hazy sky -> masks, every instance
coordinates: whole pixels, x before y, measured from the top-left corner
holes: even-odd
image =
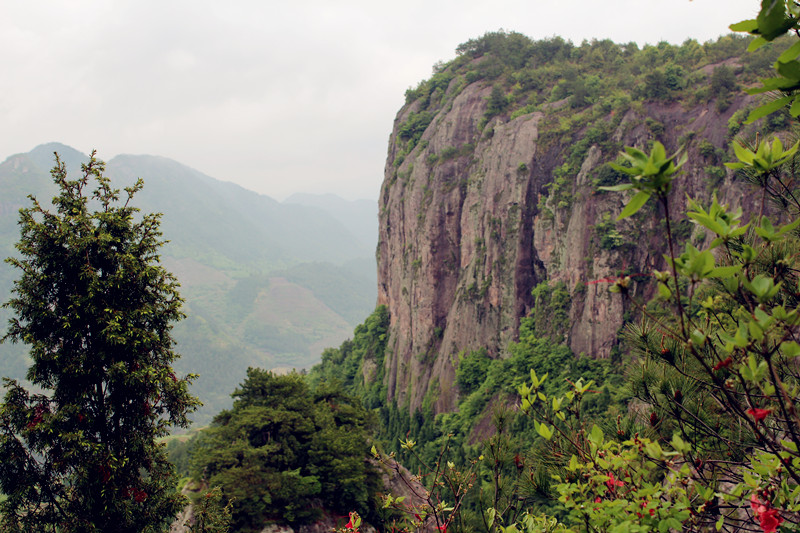
[[[753,0],[405,0],[398,2],[375,0],[158,0],[2,0],[0,7],[0,159],[55,140],[88,153],[93,147],[104,160],[121,153],[164,155],[213,176],[280,199],[294,192],[333,192],[348,198],[377,198],[394,117],[404,101],[404,91],[430,75],[434,62],[452,59],[459,43],[497,29],[518,31],[536,39],[559,35],[578,44],[584,39],[609,38],[618,42],[656,43],[663,39],[677,44],[691,37],[703,42],[726,32],[728,24],[754,16],[760,2]]]

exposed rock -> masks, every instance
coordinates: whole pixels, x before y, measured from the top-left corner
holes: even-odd
[[[623,245],[602,247],[594,228],[607,215],[612,222],[624,205],[626,196],[599,192],[593,180],[599,166],[616,158],[618,148],[604,151],[599,142],[586,151],[579,171],[559,197],[548,187],[573,146],[585,136],[588,125],[576,125],[566,146],[547,119],[558,105],[508,120],[496,117],[479,129],[491,87],[481,81],[464,86],[451,103],[439,110],[412,151],[402,154],[406,141],[398,136],[401,126],[420,108],[417,100],[399,111],[391,137],[380,201],[380,227],[378,251],[379,304],[387,304],[391,319],[389,349],[385,361],[388,399],[412,410],[430,404],[436,413],[454,409],[459,395],[454,380],[458,352],[486,347],[492,357],[503,357],[507,344],[518,336],[519,320],[532,309],[531,290],[542,281],[563,281],[571,293],[570,326],[566,340],[574,352],[594,357],[609,357],[627,310],[621,298],[608,292],[609,281],[624,271],[644,276],[655,268],[665,268],[661,250],[656,249],[663,240],[663,228],[649,216],[623,222],[618,231],[628,239]],[[722,114],[710,102],[688,107],[685,103],[650,103],[626,111],[610,138],[618,145],[643,146],[655,136],[646,119],[660,128],[658,137],[671,151],[684,141],[696,137],[722,149],[728,136],[727,122],[733,113],[751,101],[749,96],[738,96]],[[698,154],[697,143],[688,142],[689,162],[674,187],[672,213],[684,209],[686,195],[708,199],[710,194],[704,167],[710,164]],[[720,199],[736,206],[744,201],[741,184],[732,183],[729,172]]]

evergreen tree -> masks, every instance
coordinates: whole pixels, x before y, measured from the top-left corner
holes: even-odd
[[[379,482],[374,470],[365,459],[368,453],[367,431],[371,418],[360,402],[344,393],[340,383],[321,382],[312,392],[303,376],[296,374],[278,375],[256,368],[248,368],[246,379],[234,393],[233,408],[217,414],[211,426],[200,434],[192,449],[193,476],[221,489],[223,502],[232,504],[232,526],[234,531],[249,532],[261,531],[266,522],[288,523],[295,526],[311,522],[320,516],[320,507],[343,514],[353,510],[370,517],[371,496],[378,490]]]
[[[6,260],[21,271],[12,299],[4,304],[16,313],[3,340],[28,343],[32,362],[26,378],[37,388],[31,393],[14,380],[5,379],[6,393],[0,408],[0,489],[7,497],[1,506],[0,529],[7,531],[101,532],[132,533],[166,531],[184,502],[176,487],[176,478],[158,438],[167,435],[169,425],[188,426],[187,415],[200,403],[187,392],[191,377],[177,379],[170,365],[179,356],[173,351],[172,324],[183,316],[175,278],[159,264],[160,214],[139,214],[129,201],[142,186],[141,180],[125,190],[125,201],[102,174],[105,165],[92,154],[77,180],[71,180],[56,153],[56,165],[51,173],[59,189],[52,212],[31,197],[33,205],[20,211],[21,240],[16,244],[21,256]],[[96,186],[90,198],[90,181]]]

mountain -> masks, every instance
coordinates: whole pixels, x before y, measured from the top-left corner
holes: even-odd
[[[295,193],[287,198],[283,203],[309,206],[319,208],[331,215],[339,221],[364,245],[373,250],[377,244],[377,234],[378,230],[377,217],[377,204],[373,201],[364,199],[349,201],[332,194]]]
[[[406,103],[396,116],[379,200],[378,303],[387,306],[390,318],[389,338],[382,376],[388,402],[406,410],[453,411],[464,396],[456,383],[456,371],[464,355],[484,348],[492,359],[509,357],[508,343],[519,338],[521,317],[534,317],[538,336],[566,344],[574,354],[606,359],[619,354],[618,335],[625,322],[638,312],[609,291],[607,282],[623,273],[637,275],[666,267],[658,246],[665,229],[643,214],[621,223],[613,222],[625,203],[625,195],[605,193],[598,187],[619,184],[625,176],[611,166],[624,146],[648,147],[658,139],[670,153],[683,149],[690,159],[675,187],[675,214],[683,211],[687,195],[706,202],[717,188],[721,200],[751,213],[756,199],[744,194],[745,186],[724,167],[734,136],[753,133],[741,124],[756,100],[739,90],[768,69],[777,54],[771,48],[744,55],[747,40],[728,36],[703,46],[691,40],[678,47],[664,43],[643,48],[598,40],[575,45],[557,38],[535,42],[519,34],[498,31],[463,44],[455,60],[438,66],[433,77],[406,93]],[[700,242],[706,235],[687,222],[676,229],[680,241]],[[632,289],[638,296],[651,294],[655,285],[641,274]],[[788,126],[787,116],[777,115],[765,127],[774,130]],[[373,375],[364,361],[363,381]]]
[[[317,362],[324,347],[340,343],[375,306],[374,246],[356,236],[330,212],[315,206],[279,202],[232,184],[216,180],[184,165],[162,157],[143,155],[118,155],[106,163],[106,174],[119,189],[142,177],[145,185],[133,201],[142,211],[163,213],[162,228],[166,240],[161,262],[178,277],[188,317],[174,328],[178,351],[183,354],[177,365],[179,371],[200,374],[193,390],[206,404],[194,419],[201,424],[230,403],[230,392],[240,383],[248,366],[282,370],[306,368]],[[13,155],[0,164],[0,251],[7,256],[14,254],[13,244],[18,238],[17,211],[29,204],[28,193],[44,201],[56,192],[48,174],[56,151],[74,177],[88,156],[62,144],[49,143],[24,154]],[[0,345],[0,376],[25,377],[25,346]],[[16,273],[8,264],[0,265],[0,300],[6,301]],[[374,214],[360,226],[374,225]],[[4,323],[9,315],[4,311],[0,318]]]

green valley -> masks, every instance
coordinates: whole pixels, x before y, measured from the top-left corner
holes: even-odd
[[[146,185],[137,199],[143,211],[164,213],[162,229],[168,242],[162,253],[163,264],[179,278],[187,318],[177,324],[175,332],[179,353],[183,354],[176,367],[180,372],[200,374],[193,388],[205,405],[194,417],[195,423],[204,424],[217,412],[230,404],[229,394],[251,366],[285,371],[306,368],[317,362],[324,347],[341,342],[374,305],[376,281],[373,256],[376,233],[374,218],[364,209],[357,211],[363,234],[356,236],[331,214],[313,205],[283,204],[230,183],[221,182],[171,160],[159,157],[122,155],[107,161],[107,173],[119,188],[129,185],[137,178],[144,179]],[[53,152],[58,152],[70,172],[76,173],[88,157],[65,145],[49,144],[9,158],[0,165],[0,249],[6,257],[14,255],[13,243],[18,239],[17,210],[27,204],[28,193],[46,202],[55,192],[48,173],[53,164]],[[6,343],[0,346],[0,375],[21,378],[25,376],[25,347]],[[6,264],[0,266],[0,299],[7,301],[15,272]],[[1,315],[4,324],[8,316],[4,310]]]

